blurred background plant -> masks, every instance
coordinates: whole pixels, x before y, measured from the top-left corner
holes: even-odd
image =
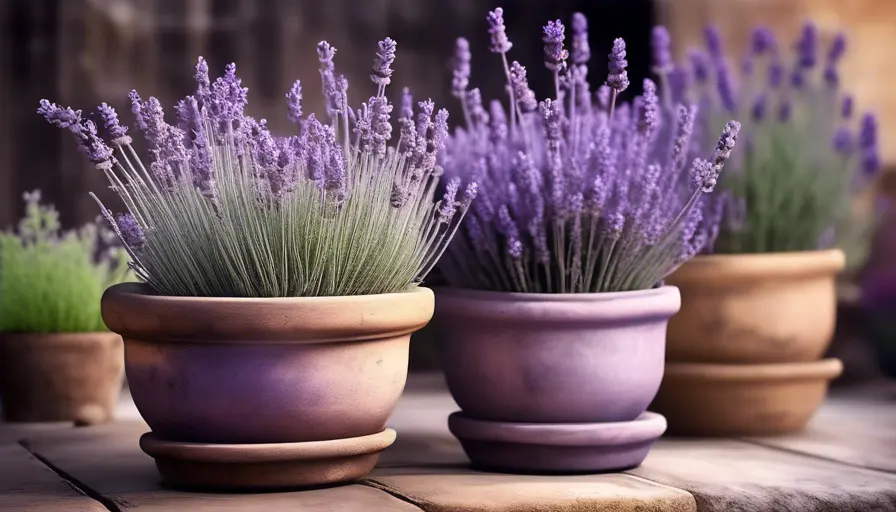
[[[100,316],[100,299],[107,286],[129,280],[132,276],[127,265],[127,254],[117,243],[116,236],[101,218],[74,231],[61,231],[58,213],[52,206],[41,203],[40,191],[25,193],[26,214],[20,221],[17,232],[0,232],[0,332],[21,333],[49,333],[94,332],[107,330]]]
[[[842,91],[838,65],[846,50],[846,34],[837,32],[823,52],[816,24],[805,23],[791,55],[766,26],[753,29],[750,46],[739,59],[739,84],[733,72],[734,62],[725,54],[719,30],[712,25],[704,30],[705,51],[690,48],[687,66],[671,67],[662,56],[669,53],[665,29],[659,26],[654,33],[654,69],[667,83],[678,84],[677,73],[686,68],[688,87],[670,91],[673,95],[682,93],[695,99],[700,107],[698,124],[705,148],[712,144],[711,133],[730,116],[743,120],[743,144],[733,157],[730,170],[721,181],[721,187],[731,194],[714,252],[737,253],[804,251],[838,246],[845,250],[852,269],[864,262],[873,218],[855,211],[855,198],[873,183],[881,163],[878,145],[877,120],[872,113],[856,116],[853,98]]]

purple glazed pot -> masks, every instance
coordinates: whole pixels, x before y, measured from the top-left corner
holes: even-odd
[[[596,423],[633,421],[643,413],[656,395],[663,376],[667,320],[681,308],[678,288],[665,286],[657,289],[628,292],[589,294],[535,294],[507,293],[441,288],[437,293],[435,319],[444,337],[444,368],[449,389],[466,417],[478,420],[533,423]]]

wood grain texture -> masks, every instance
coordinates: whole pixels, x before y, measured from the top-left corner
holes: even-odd
[[[101,503],[83,494],[32,455],[22,446],[12,444],[0,446],[0,510],[6,511],[51,512],[98,512],[108,510]]]

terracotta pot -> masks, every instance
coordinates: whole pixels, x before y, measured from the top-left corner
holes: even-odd
[[[96,424],[106,422],[112,418],[118,396],[122,388],[124,359],[121,336],[110,332],[89,333],[31,334],[0,333],[0,396],[5,421],[26,422],[75,421],[81,424]]]
[[[137,408],[159,440],[224,444],[309,442],[365,436],[382,432],[406,382],[410,335],[430,321],[433,311],[433,293],[427,288],[416,288],[409,292],[364,296],[259,299],[171,297],[154,295],[146,285],[127,283],[109,287],[102,300],[102,316],[109,327],[124,337],[126,369],[130,390]]]
[[[699,363],[667,363],[663,383],[651,409],[667,417],[669,433],[679,435],[730,436],[774,435],[801,431],[825,398],[829,382],[841,374],[843,366],[836,358],[812,362],[742,365],[730,365]]]
[[[680,287],[682,299],[682,310],[669,323],[667,361],[719,363],[764,363],[813,361],[822,357],[833,337],[836,313],[835,276],[844,268],[845,258],[841,250],[784,253],[699,256],[688,262],[666,280],[667,284]]]
[[[657,392],[663,373],[666,326],[669,319],[680,308],[680,296],[676,287],[666,286],[658,289],[629,292],[593,294],[533,294],[503,293],[445,288],[439,290],[436,303],[436,317],[444,338],[444,368],[449,389],[465,416],[477,420],[535,423],[594,423],[632,421],[642,414]]]

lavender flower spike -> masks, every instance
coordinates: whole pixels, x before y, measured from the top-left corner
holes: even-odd
[[[695,80],[698,83],[706,83],[709,77],[709,63],[706,54],[697,50],[691,50],[688,55],[691,65],[692,72]]]
[[[510,67],[511,85],[514,98],[522,113],[529,113],[535,111],[538,107],[538,103],[534,93],[528,86],[526,68],[515,60]]]
[[[609,72],[606,84],[618,93],[627,89],[629,85],[629,81],[626,69],[628,64],[626,57],[626,47],[625,42],[621,37],[614,40],[611,53],[608,56],[608,68]]]
[[[96,124],[89,120],[85,120],[80,125],[76,125],[70,129],[76,136],[80,149],[95,166],[100,169],[108,169],[112,167],[113,161],[113,152],[97,134]]]
[[[402,91],[401,105],[400,116],[402,118],[413,119],[413,97],[408,87],[404,87]]]
[[[131,143],[131,138],[127,134],[127,127],[121,125],[116,110],[104,102],[98,109],[99,114],[109,137],[112,143],[118,145],[125,145]]]
[[[493,53],[506,54],[512,48],[512,44],[507,37],[503,16],[503,9],[499,7],[487,14],[487,20],[489,24],[489,31],[491,38],[491,50]]]
[[[302,97],[302,89],[300,81],[296,80],[286,95],[288,112],[288,119],[295,123],[301,123],[303,114],[301,105]]]
[[[644,79],[643,84],[643,103],[642,118],[639,123],[639,127],[642,133],[647,137],[651,137],[656,131],[659,125],[660,120],[659,107],[659,100],[657,94],[657,88],[654,82],[649,79]]]
[[[731,120],[727,123],[718,141],[713,160],[713,164],[717,173],[721,172],[722,168],[730,157],[736,143],[741,126],[739,122]]]
[[[653,72],[659,74],[666,74],[672,70],[673,65],[670,48],[671,41],[668,30],[663,26],[654,26],[652,33],[651,44],[653,56]]]
[[[116,226],[122,240],[129,248],[136,251],[142,248],[145,242],[145,233],[135,218],[129,212],[118,216]]]
[[[752,54],[758,56],[767,53],[773,53],[777,52],[777,45],[774,34],[768,27],[758,27],[753,31],[752,38]]]
[[[805,69],[811,68],[815,66],[817,61],[818,43],[818,29],[814,23],[808,22],[803,27],[800,38],[797,43],[796,48],[798,55],[798,67]]]
[[[438,218],[440,223],[446,223],[450,222],[457,208],[456,198],[461,182],[461,178],[454,176],[446,186],[446,190],[438,209]]]
[[[591,57],[590,47],[588,37],[588,21],[584,14],[577,12],[572,16],[572,60],[575,65],[583,66],[587,64]]]
[[[550,21],[543,27],[544,57],[545,67],[549,70],[556,73],[564,69],[566,65],[566,61],[568,57],[568,52],[564,49],[563,44],[565,37],[565,27],[559,19],[555,21]]]
[[[464,38],[456,39],[455,54],[453,61],[452,82],[452,92],[455,97],[464,98],[469,85],[469,79],[471,72],[470,61],[471,63],[471,54],[468,41]]]
[[[854,101],[852,96],[847,95],[843,98],[840,112],[843,119],[847,120],[851,118],[853,114],[854,106]]]
[[[45,99],[41,99],[37,113],[43,116],[48,122],[61,128],[68,129],[79,124],[81,120],[81,110],[76,111],[68,107],[59,107],[54,103],[52,103]]]
[[[379,42],[379,49],[376,55],[370,77],[372,81],[378,85],[381,89],[391,83],[391,76],[393,72],[391,66],[395,59],[396,47],[396,42],[389,37]]]

